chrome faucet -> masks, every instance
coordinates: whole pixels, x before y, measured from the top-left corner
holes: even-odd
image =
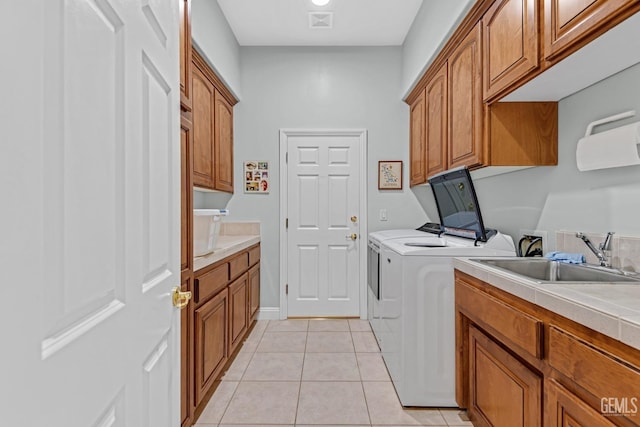
[[[607,252],[611,251],[612,237],[615,232],[608,232],[604,242],[600,243],[597,249],[593,244],[589,238],[582,232],[576,233],[576,237],[582,239],[591,251],[595,254],[599,261],[601,266],[606,267],[611,267],[611,263],[607,256]]]

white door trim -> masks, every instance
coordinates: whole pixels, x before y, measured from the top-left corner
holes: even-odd
[[[285,320],[288,315],[286,288],[288,281],[288,274],[287,230],[285,222],[288,215],[287,211],[288,201],[288,178],[287,157],[288,137],[293,136],[355,136],[359,138],[360,146],[360,156],[361,172],[359,180],[360,199],[359,203],[360,217],[360,235],[358,240],[360,261],[360,282],[358,286],[360,306],[360,319],[367,319],[367,290],[366,286],[367,242],[368,231],[367,214],[367,151],[368,141],[366,129],[280,129],[280,152],[279,156],[280,164],[280,252],[280,319]]]

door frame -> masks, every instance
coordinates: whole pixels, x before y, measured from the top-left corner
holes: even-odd
[[[354,136],[359,138],[360,152],[360,163],[359,190],[360,194],[359,207],[360,225],[359,229],[360,233],[358,242],[360,265],[358,290],[359,288],[359,310],[361,319],[367,319],[367,290],[366,286],[367,262],[367,238],[368,234],[367,211],[367,191],[368,177],[367,158],[368,138],[366,129],[284,129],[279,130],[280,139],[279,148],[280,178],[280,209],[279,213],[280,233],[280,283],[279,287],[280,299],[279,317],[282,321],[288,317],[288,301],[286,291],[286,286],[288,282],[288,256],[286,219],[288,215],[288,167],[287,160],[288,138],[292,136]]]

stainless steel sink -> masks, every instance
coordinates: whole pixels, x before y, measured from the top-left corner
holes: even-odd
[[[519,259],[478,259],[479,262],[530,278],[539,282],[633,282],[640,282],[640,276],[628,274],[612,269],[586,264],[571,264],[537,258],[539,259],[526,258],[528,259],[517,258]]]

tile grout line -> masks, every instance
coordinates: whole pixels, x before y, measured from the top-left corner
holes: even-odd
[[[309,327],[309,323],[307,320],[307,326],[305,338],[305,346],[303,354],[303,361],[301,370],[300,374],[300,378],[298,392],[298,396],[296,404],[296,409],[294,417],[294,426],[297,425],[301,394],[301,388],[302,382],[307,351],[307,346]]]
[[[369,419],[369,425],[372,426],[372,420],[369,408],[369,406],[366,394],[364,387],[364,383],[362,377],[362,373],[360,368],[360,364],[357,355],[358,354],[355,350],[355,344],[354,347],[354,354],[360,378],[360,383],[363,394],[365,405],[367,411],[367,415]],[[353,340],[353,330],[351,330],[351,325],[348,326],[350,327],[352,342]]]

